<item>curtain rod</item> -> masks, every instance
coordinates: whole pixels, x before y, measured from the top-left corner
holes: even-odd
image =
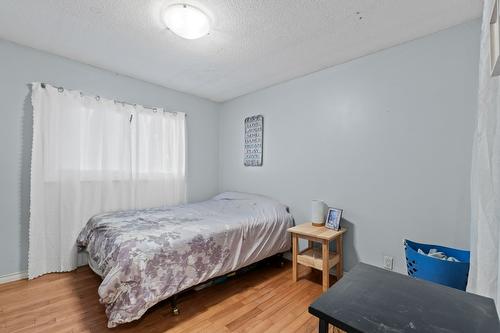
[[[114,100],[112,101],[116,104],[125,104],[136,107],[138,105],[136,104],[118,100]],[[155,112],[159,109],[155,107],[150,107],[141,105],[143,108],[153,110],[153,112]],[[62,87],[52,86],[55,88],[60,92],[62,93],[65,89],[66,88]],[[173,111],[169,111],[163,110],[163,112],[167,112],[169,113],[176,114],[179,112]],[[42,82],[41,85],[41,87],[45,89],[47,84]],[[98,95],[95,96],[96,100],[100,100],[100,96]],[[83,92],[81,92],[80,93],[83,97]],[[185,114],[185,117],[187,117],[187,114]],[[91,96],[93,95],[89,95],[87,96]]]

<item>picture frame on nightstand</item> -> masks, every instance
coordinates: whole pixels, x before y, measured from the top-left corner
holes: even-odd
[[[343,211],[342,209],[334,208],[329,208],[328,211],[326,218],[325,227],[332,229],[337,231],[340,230],[340,223]]]

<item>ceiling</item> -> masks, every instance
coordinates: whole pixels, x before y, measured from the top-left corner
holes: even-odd
[[[435,32],[480,16],[482,5],[481,0],[276,0],[108,0],[17,0],[13,1],[0,1],[0,38],[9,40],[95,66],[216,101],[225,101],[251,92]],[[212,17],[213,27],[209,36],[196,40],[185,40],[174,35],[163,26],[159,18],[162,6],[178,2],[189,3],[205,10]]]

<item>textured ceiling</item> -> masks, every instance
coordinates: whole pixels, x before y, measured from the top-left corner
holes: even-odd
[[[482,6],[481,0],[242,0],[188,0],[182,1],[158,0],[1,0],[0,5],[0,37],[9,40],[143,80],[217,101],[224,101],[296,77],[328,67],[479,17]],[[172,34],[160,23],[159,12],[163,5],[177,2],[189,3],[204,9],[212,18],[214,24],[210,35],[198,40],[184,40]]]

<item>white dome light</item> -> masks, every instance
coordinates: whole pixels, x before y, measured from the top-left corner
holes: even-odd
[[[209,17],[201,10],[193,6],[185,4],[175,4],[169,6],[163,11],[162,16],[163,21],[169,30],[183,38],[190,39],[195,39],[203,37],[209,33],[210,27]]]

